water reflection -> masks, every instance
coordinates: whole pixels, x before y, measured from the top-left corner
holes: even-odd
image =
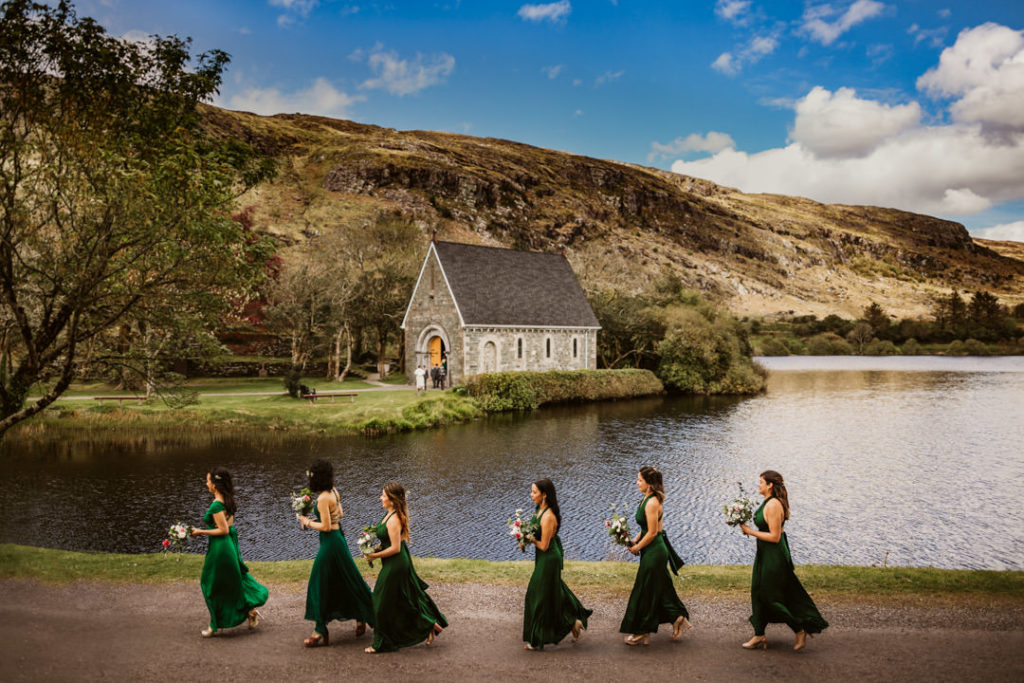
[[[240,506],[238,525],[245,555],[253,560],[313,557],[316,534],[300,531],[288,506],[287,493],[303,485],[305,468],[318,456],[334,461],[351,541],[358,527],[380,518],[379,490],[388,479],[403,481],[409,491],[414,553],[444,557],[522,558],[505,535],[505,519],[515,507],[527,508],[530,482],[545,475],[555,480],[564,515],[562,534],[569,558],[600,559],[612,554],[600,519],[610,502],[636,506],[635,471],[643,464],[655,463],[664,471],[667,493],[666,528],[686,561],[694,563],[748,563],[754,547],[722,522],[720,506],[734,495],[737,480],[753,489],[761,469],[776,468],[788,478],[794,516],[787,526],[797,563],[872,564],[887,558],[891,565],[1024,569],[1024,531],[1006,522],[1024,482],[1023,428],[1019,416],[1024,394],[1024,363],[1019,359],[956,365],[953,359],[931,359],[931,365],[857,367],[844,371],[830,358],[816,371],[802,358],[793,370],[773,364],[768,394],[752,398],[662,398],[545,409],[530,415],[504,415],[450,429],[373,439],[299,437],[273,432],[128,434],[72,438],[28,429],[0,444],[5,467],[0,493],[0,540],[82,550],[155,551],[168,525],[176,519],[197,521],[209,502],[203,482],[208,468],[220,463],[235,472]]]

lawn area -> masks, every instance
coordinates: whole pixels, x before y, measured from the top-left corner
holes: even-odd
[[[84,401],[57,401],[39,416],[16,427],[25,429],[54,428],[80,429],[164,428],[179,429],[195,426],[287,430],[324,434],[344,434],[359,433],[371,435],[439,426],[473,419],[484,414],[473,398],[438,391],[420,395],[408,389],[360,392],[351,404],[347,398],[336,399],[334,403],[322,399],[314,405],[305,400],[293,399],[286,394],[259,396],[201,396],[198,404],[173,409],[155,397],[140,407],[129,402],[122,406],[106,403],[102,405]],[[344,385],[330,389],[355,388]]]
[[[285,394],[283,378],[279,377],[251,378],[239,377],[235,378],[195,378],[188,381],[185,385],[201,393],[279,392]],[[74,397],[98,395],[103,396],[135,396],[138,392],[131,390],[117,390],[113,385],[101,382],[74,382],[62,396]],[[366,389],[374,386],[358,378],[348,377],[343,383],[331,382],[322,377],[304,377],[301,382],[320,391],[344,391],[356,389]],[[42,394],[47,387],[37,385],[32,388],[30,395],[37,397]],[[404,378],[399,376],[400,381],[387,383],[404,384]]]
[[[1024,604],[1024,572],[831,566],[800,566],[797,571],[806,588],[817,598],[886,600],[893,599],[931,602],[965,600]],[[71,552],[0,543],[0,578],[29,578],[52,583],[86,580],[156,584],[184,581],[197,582],[204,557],[200,554],[164,555],[159,553],[131,555]],[[467,583],[519,586],[527,584],[534,566],[532,561],[504,562],[416,557],[417,572],[428,582]],[[749,592],[750,566],[736,566],[684,565],[676,582],[681,593],[742,596]],[[616,561],[589,562],[565,561],[565,579],[572,587],[628,595],[637,571],[637,563]],[[312,560],[265,562],[246,562],[260,582],[306,584]],[[368,577],[377,575],[379,564],[370,569],[365,562],[358,561],[361,572]]]

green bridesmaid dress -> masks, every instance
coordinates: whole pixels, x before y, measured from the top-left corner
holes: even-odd
[[[267,603],[268,590],[255,580],[242,560],[240,554],[236,529],[231,525],[228,535],[208,536],[209,544],[201,575],[201,588],[211,617],[209,626],[215,631],[236,626],[246,621],[250,611]],[[203,518],[206,530],[218,528],[213,518],[216,513],[226,511],[225,505],[220,501],[213,501]]]
[[[333,620],[343,621],[351,619],[373,625],[373,601],[370,589],[355,565],[340,524],[340,514],[332,514],[331,523],[339,525],[339,529],[319,532],[319,549],[311,571],[307,588],[305,619],[315,622],[315,630],[321,634],[327,634],[327,623]]]
[[[757,550],[753,567],[751,590],[752,614],[749,619],[755,630],[755,635],[764,635],[767,623],[785,623],[795,632],[804,631],[810,634],[820,633],[829,624],[821,616],[814,603],[796,576],[785,531],[777,544],[757,539]],[[769,526],[764,518],[763,510],[770,497],[763,502],[754,515],[754,523],[760,532],[769,532]]]
[[[547,550],[543,551],[535,547],[535,567],[526,591],[523,628],[523,641],[536,649],[542,649],[545,644],[557,644],[569,634],[578,619],[585,629],[593,610],[585,609],[561,578],[564,552],[560,539],[556,532]],[[535,514],[531,521],[539,528],[541,519],[551,508],[546,508],[539,515]]]
[[[660,623],[674,623],[680,616],[689,619],[688,611],[676,593],[668,567],[676,574],[683,563],[670,544],[663,530],[648,545],[641,549],[640,563],[624,617],[620,626],[620,632],[635,635],[657,632]],[[637,509],[635,518],[644,536],[648,529],[645,508],[651,496],[647,495]]]
[[[426,592],[428,585],[419,578],[414,568],[407,544],[402,539],[400,552],[381,559],[381,569],[374,587],[372,595],[374,638],[373,649],[379,652],[388,652],[415,645],[426,640],[430,635],[436,624],[444,628],[449,625],[446,619]],[[392,513],[388,513],[374,530],[381,541],[380,551],[390,547],[390,538],[385,524]]]

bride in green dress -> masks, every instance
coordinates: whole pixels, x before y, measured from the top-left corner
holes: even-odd
[[[783,530],[784,522],[789,519],[788,495],[781,473],[770,470],[761,473],[758,490],[765,499],[754,515],[756,530],[741,524],[740,531],[757,539],[757,550],[753,567],[751,590],[752,614],[749,619],[754,628],[755,635],[741,646],[747,649],[767,648],[765,628],[768,623],[786,623],[795,633],[794,651],[801,651],[805,646],[807,635],[819,633],[828,626],[796,576],[786,535]]]
[[[355,636],[359,637],[366,632],[366,623],[373,624],[373,608],[371,592],[354,563],[340,523],[344,513],[333,480],[333,465],[321,459],[311,465],[309,472],[309,490],[318,494],[316,508],[317,520],[304,516],[299,517],[302,527],[319,531],[319,549],[312,568],[307,588],[305,619],[313,621],[315,625],[313,634],[303,642],[306,647],[326,646],[330,643],[327,623],[333,620],[356,620]]]
[[[255,609],[267,603],[268,590],[253,578],[240,556],[237,533],[234,526],[234,517],[237,510],[231,474],[224,467],[215,467],[207,474],[206,485],[214,499],[203,518],[205,529],[193,528],[192,536],[206,535],[209,539],[209,545],[201,573],[201,587],[210,615],[209,626],[200,633],[204,637],[211,637],[220,629],[233,627],[247,621],[250,629],[255,629],[262,615]]]
[[[531,536],[526,539],[535,544],[535,567],[528,586],[525,599],[523,630],[524,650],[541,650],[545,644],[557,644],[572,632],[574,642],[578,640],[587,623],[592,611],[584,607],[563,581],[561,577],[564,555],[561,541],[557,533],[562,521],[554,484],[547,478],[534,482],[531,488],[531,498],[537,507],[531,523],[540,525],[540,539]]]
[[[428,585],[419,578],[414,568],[407,544],[409,537],[409,520],[404,486],[392,481],[382,490],[381,503],[386,512],[375,531],[381,543],[379,549],[365,556],[369,562],[380,558],[382,566],[372,593],[374,637],[373,645],[364,649],[365,653],[388,652],[415,645],[425,640],[429,646],[448,624],[446,619],[426,592]]]
[[[679,640],[685,630],[690,628],[687,609],[676,593],[668,567],[676,574],[684,563],[675,552],[663,530],[662,524],[664,493],[662,475],[655,467],[642,467],[637,476],[637,486],[644,497],[637,510],[635,519],[641,529],[628,549],[632,554],[642,556],[626,611],[620,626],[620,632],[627,634],[625,641],[627,645],[649,645],[650,633],[657,632],[660,623],[672,623],[672,640]]]

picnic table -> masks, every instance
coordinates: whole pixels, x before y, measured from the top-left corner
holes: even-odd
[[[302,394],[301,398],[309,400],[311,404],[315,404],[318,398],[330,398],[330,402],[334,403],[335,397],[349,397],[350,403],[354,403],[357,392],[316,392],[310,393]]]
[[[146,397],[142,396],[120,395],[122,396],[95,396],[93,399],[98,401],[101,405],[104,400],[117,400],[119,405],[122,405],[123,400],[137,400],[139,406],[142,404]]]

